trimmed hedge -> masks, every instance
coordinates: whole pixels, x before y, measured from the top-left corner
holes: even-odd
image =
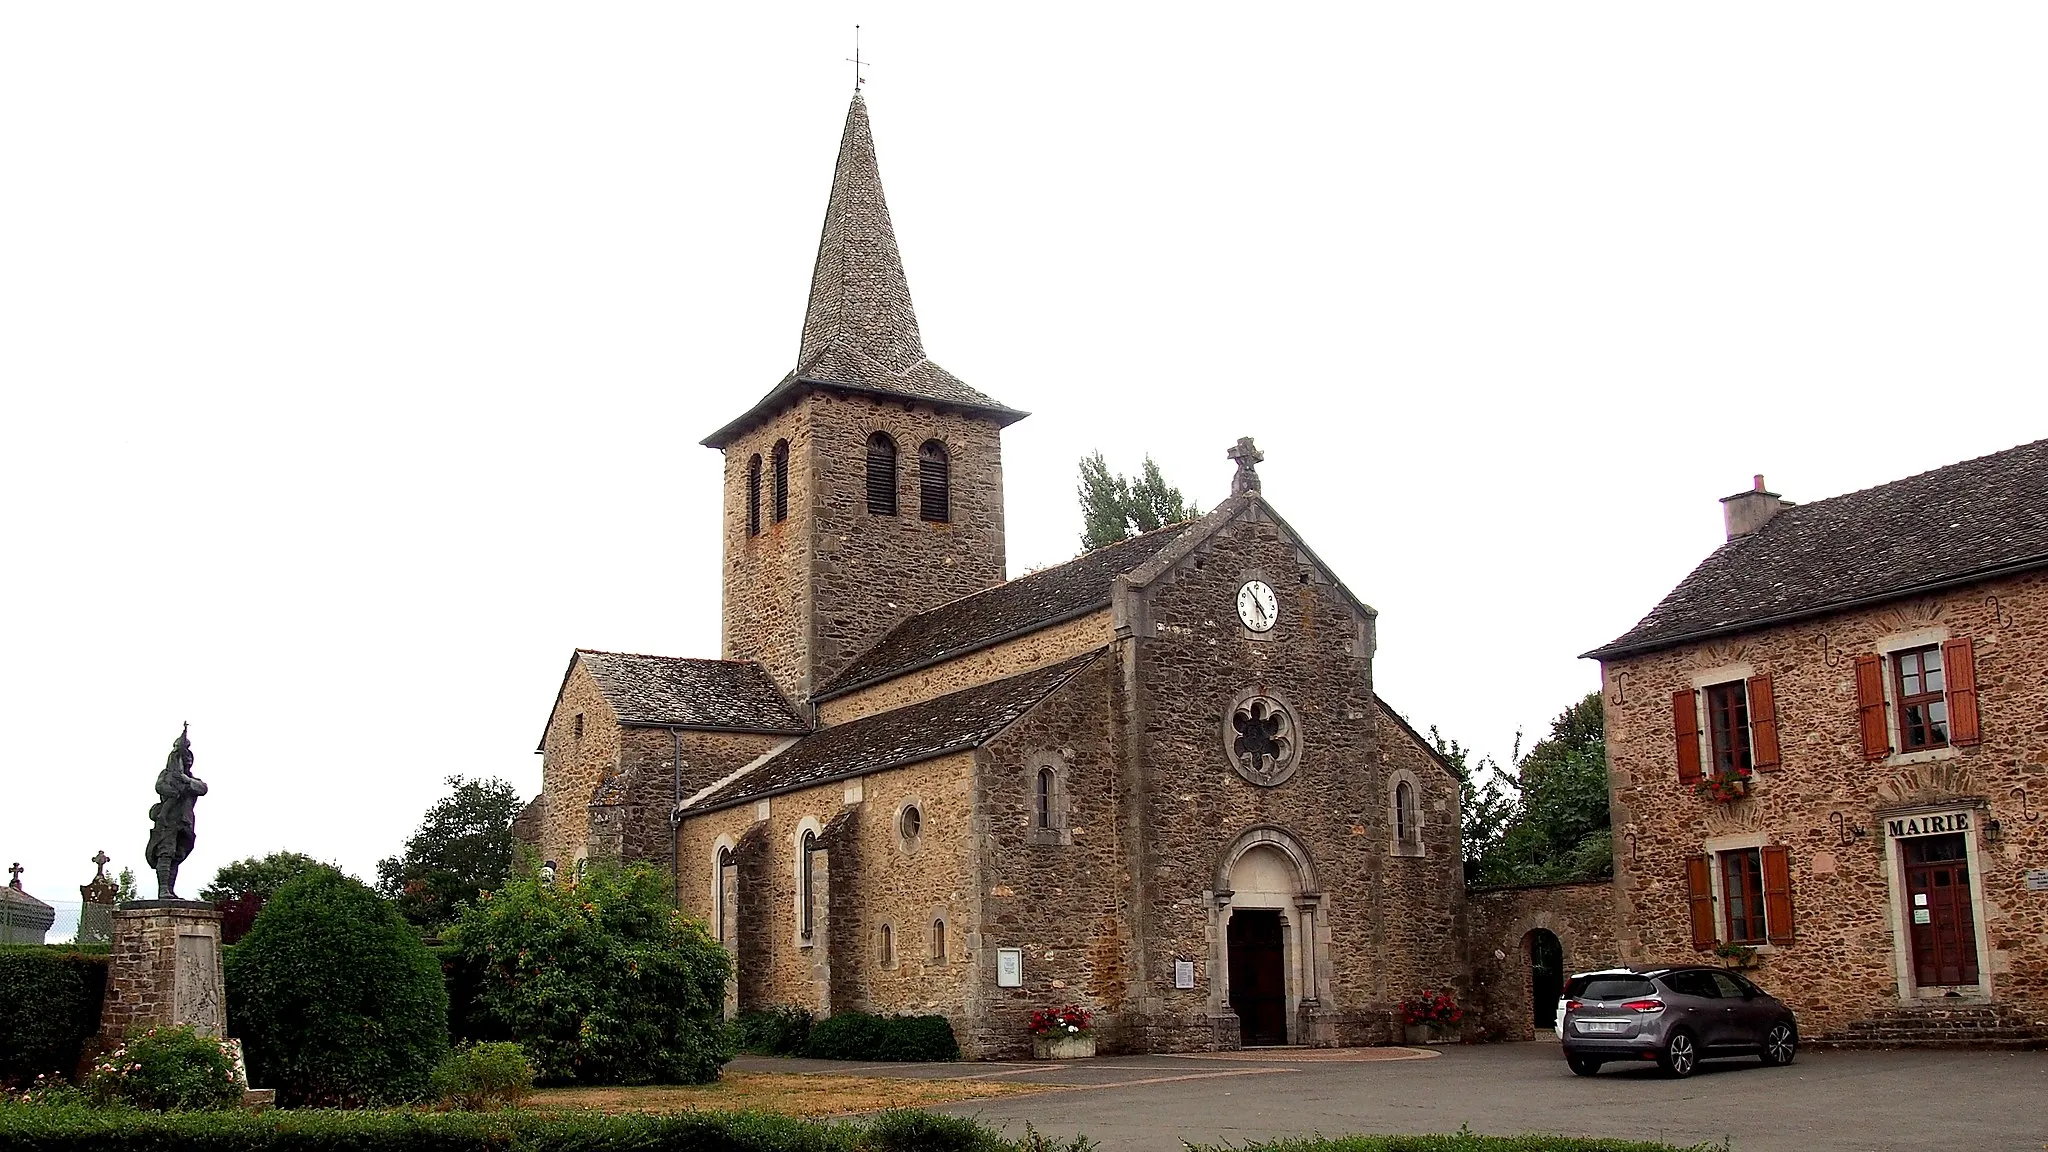
[[[867,1122],[819,1123],[760,1113],[680,1112],[660,1115],[559,1112],[288,1111],[204,1113],[154,1113],[129,1110],[0,1104],[0,1152],[117,1152],[170,1149],[186,1152],[475,1152],[514,1149],[524,1152],[643,1152],[650,1149],[688,1149],[692,1152],[1014,1152],[1019,1148],[970,1120],[911,1111],[887,1112]]]
[[[940,1015],[883,1016],[857,1011],[836,1013],[811,1027],[802,1055],[816,1059],[890,1061],[951,1061],[960,1059],[960,1049],[948,1020]]]
[[[734,1048],[753,1054],[784,1057],[802,1056],[815,1023],[814,1016],[809,1010],[794,1005],[784,1005],[768,1009],[743,1012],[731,1024]]]
[[[0,1083],[28,1083],[38,1074],[71,1077],[77,1069],[84,1044],[97,1033],[109,962],[105,949],[80,949],[67,946],[12,945],[0,947],[0,1007]]]

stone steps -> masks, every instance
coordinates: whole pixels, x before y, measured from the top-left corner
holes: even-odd
[[[1959,1003],[1904,1006],[1882,1009],[1870,1017],[1814,1039],[1809,1046],[1819,1048],[2035,1049],[2048,1047],[2048,1021],[2038,1020],[2010,1004],[1969,1004]]]

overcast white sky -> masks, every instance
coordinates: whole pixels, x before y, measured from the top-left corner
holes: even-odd
[[[1128,470],[1148,451],[1205,508],[1227,494],[1231,441],[1258,438],[1267,495],[1380,616],[1379,689],[1406,715],[1498,756],[1598,682],[1583,652],[1626,629],[1722,538],[1718,500],[1761,472],[1789,499],[1814,500],[2046,435],[2048,9],[2038,4],[1051,5],[16,4],[0,7],[0,386],[4,386],[0,852],[44,900],[74,900],[98,848],[140,871],[153,776],[186,719],[209,795],[180,889],[194,892],[227,860],[292,847],[365,874],[400,845],[450,773],[498,775],[537,791],[536,739],[573,646],[717,656],[718,454],[696,444],[790,369],[861,22],[879,158],[929,350],[950,371],[1031,416],[1005,434],[1013,574],[1076,551],[1075,462],[1094,447]]]

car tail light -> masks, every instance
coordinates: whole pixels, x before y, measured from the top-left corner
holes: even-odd
[[[1566,1012],[1576,1011],[1582,1006],[1582,1002],[1576,999],[1566,1000],[1564,1007]]]
[[[1654,1013],[1662,1011],[1665,1006],[1661,1000],[1650,998],[1627,1001],[1621,1005],[1622,1009],[1643,1013]]]

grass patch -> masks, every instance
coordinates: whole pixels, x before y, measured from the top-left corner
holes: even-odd
[[[921,1108],[962,1101],[1021,1095],[1044,1090],[1043,1086],[978,1080],[889,1078],[815,1074],[726,1072],[717,1083],[698,1086],[571,1087],[537,1090],[527,1101],[531,1109],[587,1109],[613,1113],[634,1112],[661,1113],[687,1110],[764,1111],[794,1117],[825,1117],[903,1108]]]

